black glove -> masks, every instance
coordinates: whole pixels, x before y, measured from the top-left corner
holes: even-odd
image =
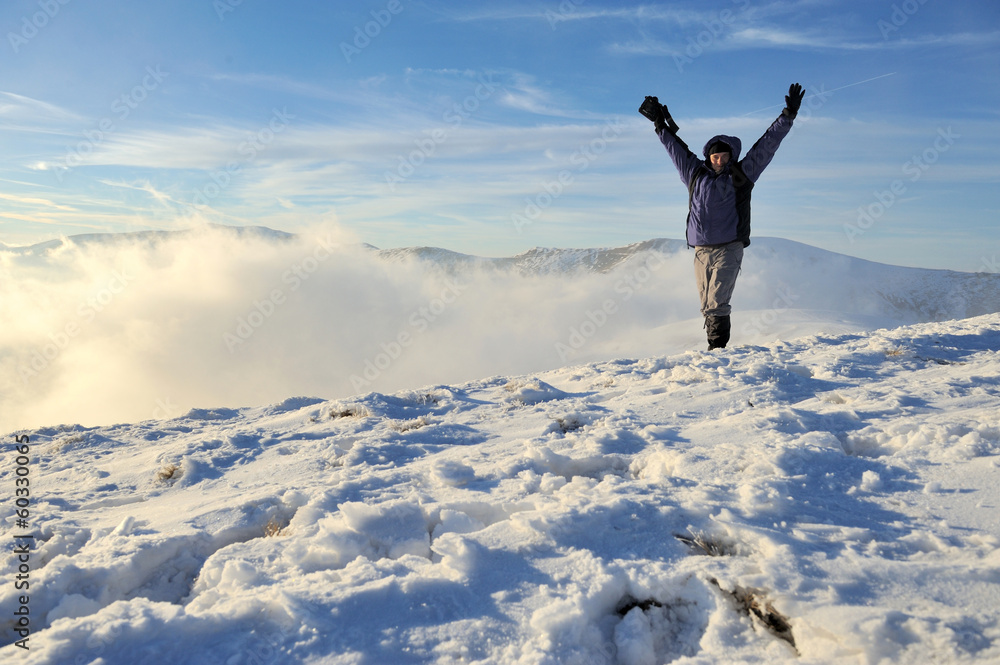
[[[796,117],[805,93],[801,85],[796,82],[790,86],[788,95],[785,96],[786,108],[783,109],[782,113],[792,119]]]
[[[657,97],[653,96],[647,96],[638,111],[645,117],[652,121],[657,132],[667,129],[673,133],[677,132],[679,128],[673,120],[666,105],[660,104]]]

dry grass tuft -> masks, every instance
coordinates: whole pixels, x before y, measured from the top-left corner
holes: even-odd
[[[711,578],[708,580],[733,600],[738,611],[754,619],[776,637],[785,641],[798,653],[789,620],[775,609],[762,590],[742,587],[738,585],[731,591],[724,590],[716,578]]]
[[[275,537],[287,535],[287,527],[282,527],[281,523],[272,516],[264,527],[264,537]]]
[[[395,421],[390,424],[390,428],[395,431],[401,433],[416,430],[431,424],[429,419],[425,416],[420,417],[412,420],[404,421]]]
[[[563,417],[555,418],[553,428],[564,434],[576,431],[585,427],[586,425],[582,418],[575,414],[571,414]]]
[[[440,404],[440,398],[434,394],[429,392],[416,395],[414,398],[414,403],[423,406],[429,405],[436,406]]]
[[[357,405],[350,405],[348,406],[335,407],[330,410],[330,419],[351,418],[368,418],[371,414],[367,408]]]
[[[163,482],[179,477],[178,471],[181,470],[179,466],[172,464],[167,464],[157,473],[157,478]]]
[[[741,555],[741,551],[738,545],[731,542],[727,542],[721,538],[699,533],[692,536],[681,534],[674,534],[676,538],[688,546],[698,554],[713,556],[737,556]]]

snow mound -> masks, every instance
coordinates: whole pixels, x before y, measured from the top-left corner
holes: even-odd
[[[995,663],[1000,657],[1000,525],[995,518],[1000,496],[1000,314],[872,332],[813,336],[768,345],[586,364],[546,372],[329,401],[298,397],[268,407],[192,410],[180,418],[95,428],[67,426],[30,431],[31,519],[27,530],[5,514],[7,542],[29,545],[30,590],[2,586],[0,607],[15,608],[29,595],[30,633],[19,648],[13,613],[6,612],[2,659],[28,663],[525,663]],[[14,488],[16,450],[0,453],[0,484]],[[15,556],[0,561],[6,581],[18,572]]]

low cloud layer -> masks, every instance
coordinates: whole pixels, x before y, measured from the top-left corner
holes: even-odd
[[[99,424],[179,416],[191,408],[259,406],[299,395],[335,398],[372,391],[386,392],[498,375],[525,373],[594,360],[673,353],[704,347],[689,250],[638,251],[609,272],[555,270],[529,275],[522,270],[450,265],[397,253],[389,260],[332,227],[293,237],[210,229],[145,239],[123,236],[91,242],[64,243],[45,251],[0,251],[0,432],[65,423]],[[817,251],[803,253],[801,245],[764,239],[749,250],[735,299],[734,343],[755,343],[785,336],[971,315],[998,306],[975,297],[974,275],[890,268]],[[995,276],[979,276],[982,292],[997,292]]]
[[[151,243],[145,240],[67,244],[45,253],[0,255],[0,316],[6,322],[0,333],[0,430],[68,422],[91,424],[176,416],[193,407],[258,405],[304,394],[332,398],[374,390],[383,391],[547,368],[600,353],[601,346],[636,326],[652,327],[671,314],[664,301],[686,300],[684,316],[692,315],[695,300],[658,254],[648,267],[640,261],[623,275],[527,276],[489,270],[465,270],[452,274],[414,259],[387,261],[332,229],[284,240],[212,230],[170,236]]]

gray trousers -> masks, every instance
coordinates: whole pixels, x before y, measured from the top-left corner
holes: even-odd
[[[730,301],[733,294],[737,277],[741,268],[744,250],[743,244],[740,240],[725,245],[710,247],[704,246],[696,247],[694,262],[696,280],[700,298],[701,312],[703,316],[728,316],[731,311]]]

